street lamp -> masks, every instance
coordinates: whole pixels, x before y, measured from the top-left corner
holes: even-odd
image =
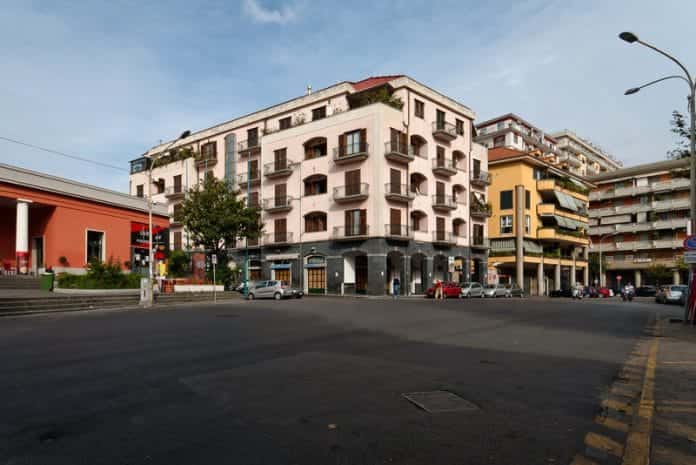
[[[149,244],[148,265],[148,289],[146,301],[144,303],[144,307],[151,307],[153,302],[153,281],[154,277],[153,266],[154,257],[153,250],[153,222],[152,218],[153,214],[152,187],[152,173],[157,161],[163,153],[167,152],[176,142],[190,136],[191,132],[187,129],[176,139],[171,142],[167,147],[158,154],[151,156],[149,165],[148,174],[148,229]]]
[[[629,43],[637,43],[651,49],[667,58],[673,62],[683,71],[683,75],[668,76],[648,83],[641,86],[628,89],[624,95],[631,95],[636,93],[643,88],[665,80],[678,78],[684,80],[689,87],[688,102],[690,117],[690,128],[689,132],[690,144],[689,152],[690,158],[690,211],[691,233],[696,233],[696,187],[693,185],[696,180],[696,84],[687,68],[678,60],[668,53],[654,46],[639,39],[636,34],[629,32],[623,32],[619,34],[619,38]],[[693,282],[695,269],[693,263],[690,267],[689,280],[689,285]],[[688,318],[688,298],[685,304],[685,314],[684,321],[687,322]]]

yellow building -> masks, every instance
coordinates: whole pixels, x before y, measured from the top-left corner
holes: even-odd
[[[527,295],[544,295],[555,289],[568,289],[577,283],[588,284],[588,192],[592,185],[582,178],[562,170],[537,152],[528,153],[506,148],[494,148],[489,150],[489,169],[491,181],[488,191],[491,210],[488,226],[490,241],[489,266],[495,267],[499,281],[516,283],[523,286]]]

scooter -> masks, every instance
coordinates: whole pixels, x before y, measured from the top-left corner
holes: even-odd
[[[625,291],[625,290],[621,292],[622,300],[623,301],[632,301],[634,296],[634,292],[632,291]]]
[[[577,288],[573,288],[572,291],[572,298],[575,299],[582,300],[583,297],[582,292],[581,290]]]

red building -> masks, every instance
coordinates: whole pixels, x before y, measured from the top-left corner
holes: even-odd
[[[91,259],[107,260],[111,258],[120,261],[124,268],[138,268],[147,266],[148,221],[147,204],[145,200],[114,191],[16,167],[0,164],[0,261],[3,272],[36,273],[47,267],[51,267],[56,271],[82,272]],[[153,210],[154,240],[165,248],[168,244],[169,218],[165,207],[156,205]]]

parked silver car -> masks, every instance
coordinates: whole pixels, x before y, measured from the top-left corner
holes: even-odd
[[[300,298],[304,295],[303,291],[291,288],[287,282],[274,280],[267,281],[258,281],[253,288],[249,290],[248,297],[251,301],[258,298],[271,298],[278,300],[285,298]]]
[[[524,297],[524,291],[519,286],[515,284],[511,284],[511,285],[506,286],[506,297]]]
[[[684,285],[668,285],[660,288],[655,297],[656,302],[663,303],[663,304],[670,303],[675,303],[680,305],[684,305],[687,295],[688,290],[688,286]]]
[[[487,285],[483,290],[483,298],[507,297],[507,290],[504,284],[493,284],[491,285]]]
[[[480,283],[476,282],[469,282],[467,283],[463,283],[460,285],[461,289],[461,296],[465,298],[469,298],[474,297],[483,298],[483,292],[484,288]]]

